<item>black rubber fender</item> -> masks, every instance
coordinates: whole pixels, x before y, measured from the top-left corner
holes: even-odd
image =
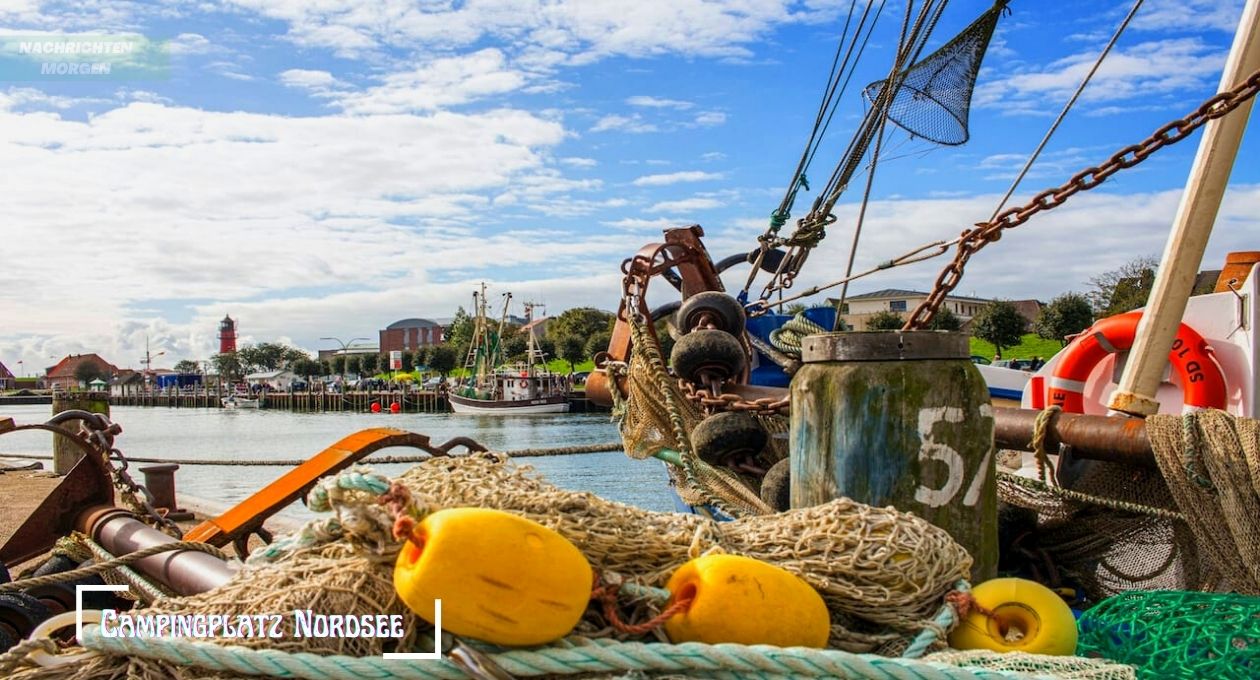
[[[791,509],[790,496],[790,458],[784,458],[771,466],[761,481],[760,496],[763,501],[778,512],[783,512]]]
[[[49,609],[36,598],[21,592],[0,593],[0,622],[16,632],[20,637],[24,638],[30,634],[37,625],[51,616]]]
[[[17,644],[18,640],[13,637],[8,631],[5,626],[0,625],[0,653],[6,652]]]
[[[706,377],[713,377],[723,381],[736,377],[742,372],[746,359],[743,347],[736,337],[724,331],[709,329],[705,329],[686,334],[678,339],[671,351],[671,366],[676,374],[686,380],[699,383],[704,382]]]
[[[752,457],[762,452],[768,440],[768,435],[763,427],[747,412],[735,411],[727,411],[712,415],[699,423],[690,434],[691,444],[697,455],[708,464],[719,466],[731,464],[733,458],[741,456]]]
[[[687,333],[694,329],[707,312],[715,327],[732,334],[741,334],[744,329],[746,317],[743,307],[736,299],[722,292],[716,291],[706,291],[691,296],[682,301],[676,318],[681,332]]]

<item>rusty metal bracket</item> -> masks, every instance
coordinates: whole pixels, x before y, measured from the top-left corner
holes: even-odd
[[[22,431],[41,430],[61,435],[85,454],[0,549],[0,561],[7,566],[16,565],[43,554],[53,547],[58,537],[66,535],[74,529],[74,520],[78,513],[86,507],[98,505],[114,505],[115,498],[107,452],[99,448],[82,432],[75,432],[62,425],[75,420],[87,420],[101,427],[111,439],[117,428],[97,414],[80,411],[64,411],[46,423],[17,426],[11,419],[0,420],[0,434]]]
[[[457,437],[441,445],[434,445],[428,436],[391,428],[372,428],[349,435],[301,464],[217,517],[203,522],[185,534],[184,539],[203,542],[219,547],[232,543],[241,557],[248,555],[247,544],[250,536],[256,534],[268,542],[270,535],[262,525],[268,518],[307,494],[320,478],[346,468],[378,450],[391,447],[409,447],[421,449],[435,456],[447,456],[454,447],[461,446],[471,451],[487,451],[485,447],[466,437]]]
[[[684,300],[700,292],[725,290],[718,271],[701,240],[704,233],[699,225],[664,230],[664,243],[653,243],[643,246],[636,255],[623,262],[623,294],[608,350],[595,355],[595,369],[587,380],[586,393],[589,400],[608,407],[613,403],[610,380],[618,380],[617,389],[624,390],[624,377],[611,377],[606,369],[610,363],[622,363],[629,360],[631,353],[630,314],[646,321],[648,334],[656,341],[655,329],[650,321],[651,311],[646,304],[646,292],[650,280],[657,276],[669,279],[672,284],[676,282]],[[633,295],[625,294],[633,290]]]

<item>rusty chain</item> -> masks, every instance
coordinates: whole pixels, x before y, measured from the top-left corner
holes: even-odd
[[[977,223],[975,227],[963,233],[958,243],[956,256],[940,273],[931,294],[914,310],[902,330],[923,329],[933,318],[946,297],[960,282],[969,258],[989,243],[999,240],[1003,231],[1023,224],[1036,214],[1059,206],[1079,192],[1094,189],[1118,171],[1136,166],[1158,150],[1181,141],[1211,120],[1223,117],[1260,93],[1260,69],[1231,89],[1220,93],[1207,100],[1188,116],[1167,123],[1141,142],[1121,149],[1099,166],[1087,168],[1076,174],[1061,186],[1044,190],[1023,206],[1009,208],[987,222]]]
[[[731,393],[722,393],[716,396],[712,395],[709,390],[700,388],[685,379],[679,378],[678,385],[685,398],[702,408],[707,415],[723,411],[744,411],[760,416],[784,415],[789,411],[790,398],[786,396],[779,398],[766,397],[754,400],[748,400]]]

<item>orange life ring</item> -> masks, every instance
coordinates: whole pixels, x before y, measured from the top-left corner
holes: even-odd
[[[1143,311],[1138,310],[1099,320],[1075,339],[1065,350],[1046,386],[1047,404],[1060,406],[1066,413],[1084,413],[1084,392],[1087,380],[1095,367],[1109,354],[1127,350],[1132,347]],[[1225,378],[1206,341],[1198,332],[1182,322],[1169,354],[1169,362],[1180,378],[1186,411],[1213,408],[1224,409],[1228,401]]]

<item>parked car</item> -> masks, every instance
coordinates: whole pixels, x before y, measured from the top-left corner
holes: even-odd
[[[985,365],[989,365],[992,363],[990,359],[980,355],[971,355],[971,361],[976,364]]]
[[[438,376],[427,378],[422,384],[422,388],[430,390],[435,389],[444,382],[444,378]]]

